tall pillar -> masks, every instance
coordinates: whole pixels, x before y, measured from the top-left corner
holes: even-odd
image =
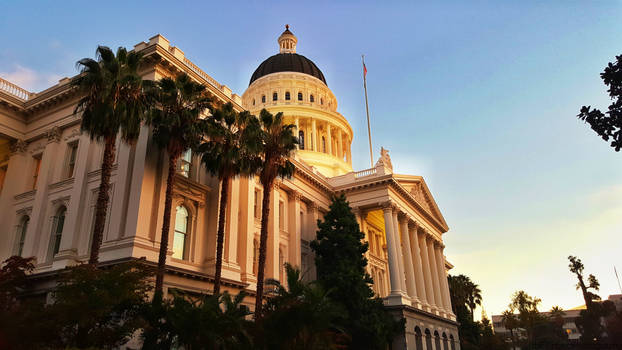
[[[404,304],[405,294],[401,288],[399,264],[399,252],[395,238],[394,230],[395,228],[393,222],[393,208],[390,204],[383,206],[383,212],[384,216],[386,237],[387,243],[390,284],[389,304]]]
[[[346,153],[344,149],[343,148],[343,133],[340,129],[339,132],[339,154],[336,155],[340,158],[339,159],[343,160],[343,155]]]
[[[280,234],[278,213],[279,215],[279,183],[275,181],[272,190],[271,196],[272,196],[270,205],[271,205],[268,223],[268,230],[267,249],[265,277],[268,278],[279,279],[279,273],[280,269],[279,262]]]
[[[254,178],[240,177],[241,189],[241,196],[240,201],[244,208],[240,211],[241,217],[240,224],[238,227],[240,231],[239,236],[238,254],[241,268],[241,278],[242,282],[248,283],[251,290],[255,289],[256,278],[253,271],[254,259],[254,242],[256,230],[255,226],[254,207],[255,183]]]
[[[421,251],[419,246],[418,231],[418,224],[415,222],[411,222],[408,226],[410,233],[410,238],[412,254],[412,262],[414,270],[415,277],[415,281],[417,296],[419,301],[423,306],[427,306],[427,300],[425,288],[424,276],[421,255]]]
[[[301,194],[296,191],[289,193],[288,200],[289,198],[288,209],[289,213],[288,217],[289,221],[288,223],[289,233],[289,257],[288,261],[293,265],[299,268],[301,267],[301,244],[300,246],[301,238],[301,219],[300,215],[301,201]]]
[[[432,279],[433,288],[435,304],[439,312],[444,312],[443,301],[440,292],[440,284],[438,276],[439,276],[438,271],[435,254],[435,250],[434,246],[435,244],[435,240],[432,236],[428,237],[428,242],[427,246],[428,250],[428,254],[430,262],[431,279]]]
[[[43,152],[36,185],[36,192],[34,198],[32,215],[28,229],[25,247],[31,246],[28,242],[32,239],[36,239],[31,252],[26,251],[24,256],[36,256],[39,263],[49,258],[54,258],[48,255],[51,230],[42,231],[44,222],[50,222],[45,218],[55,215],[55,213],[46,213],[47,203],[46,199],[49,184],[53,182],[54,168],[58,165],[57,158],[57,151],[60,140],[60,128],[54,128],[47,132],[47,144]],[[66,226],[62,231],[67,232]]]
[[[299,134],[299,129],[300,131],[299,124],[299,117],[295,117],[295,121],[294,119],[295,125],[295,136],[298,140]],[[299,148],[299,145],[296,145],[297,149]]]
[[[230,179],[229,186],[230,189],[227,207],[226,222],[226,234],[224,242],[225,252],[224,260],[227,267],[238,272],[240,268],[238,264],[238,256],[237,252],[239,231],[239,226],[240,188],[240,177]],[[235,277],[239,278],[239,275]]]
[[[441,294],[443,301],[443,305],[445,309],[448,314],[452,314],[451,302],[450,298],[448,285],[446,272],[445,267],[445,260],[443,252],[443,246],[440,242],[436,247],[436,255],[437,263],[439,267],[439,278],[440,284]]]
[[[413,267],[409,233],[408,226],[408,219],[404,214],[400,219],[400,223],[402,235],[402,254],[404,259],[404,263],[406,282],[406,286],[407,292],[409,296],[413,305],[418,305],[418,300],[416,291],[414,271]]]
[[[403,292],[407,292],[405,274],[404,261],[401,238],[400,235],[398,220],[398,211],[395,207],[392,214],[393,222],[393,229],[394,227],[393,233],[397,248],[398,263],[401,288],[400,288]]]
[[[435,311],[436,302],[433,287],[432,276],[430,266],[430,262],[428,254],[428,245],[426,235],[427,234],[423,233],[418,235],[419,245],[421,252],[421,258],[423,270],[424,277],[425,291],[427,302],[429,307],[428,311]]]
[[[27,142],[20,140],[12,141],[10,155],[5,176],[3,189],[0,193],[0,227],[4,227],[0,232],[0,236],[3,240],[4,244],[0,244],[0,256],[3,260],[14,254],[12,249],[17,245],[8,243],[13,242],[18,239],[15,230],[6,228],[15,227],[12,223],[20,219],[15,214],[12,208],[14,200],[14,196],[26,191],[27,185],[33,179],[29,175],[28,168],[30,159],[27,154]],[[35,238],[30,239],[27,232],[24,248],[21,255],[26,257],[33,253],[26,244],[34,244]],[[32,224],[32,216],[30,221]]]
[[[333,155],[332,150],[332,138],[331,127],[330,123],[327,123],[327,150],[328,154],[332,156]]]
[[[317,133],[316,120],[314,119],[312,119],[312,125],[311,142],[312,146],[311,150],[316,151],[317,153],[318,149],[318,145],[317,147],[318,141]]]

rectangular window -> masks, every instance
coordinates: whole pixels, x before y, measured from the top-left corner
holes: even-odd
[[[32,188],[33,190],[36,189],[39,173],[42,157],[43,156],[40,154],[33,157],[34,163],[33,177]]]
[[[185,177],[189,177],[191,168],[192,157],[192,153],[191,150],[188,150],[183,153],[179,159],[178,164],[178,173]]]
[[[74,176],[74,173],[76,161],[78,146],[78,142],[73,142],[75,143],[68,144],[67,157],[67,178],[70,178]]]

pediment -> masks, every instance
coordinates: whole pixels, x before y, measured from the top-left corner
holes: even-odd
[[[424,210],[438,221],[443,226],[447,228],[447,224],[430,191],[422,176],[400,175],[394,174],[394,177],[397,181]]]

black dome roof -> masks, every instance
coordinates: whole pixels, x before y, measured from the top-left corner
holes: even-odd
[[[310,75],[319,79],[327,85],[323,74],[317,66],[309,59],[304,56],[294,53],[279,53],[268,58],[260,64],[253,74],[250,80],[249,85],[253,83],[256,80],[268,74],[280,72],[297,72]]]

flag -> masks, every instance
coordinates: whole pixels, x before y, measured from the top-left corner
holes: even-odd
[[[363,62],[364,77],[365,75],[366,77],[367,71],[367,69],[365,63]]]

